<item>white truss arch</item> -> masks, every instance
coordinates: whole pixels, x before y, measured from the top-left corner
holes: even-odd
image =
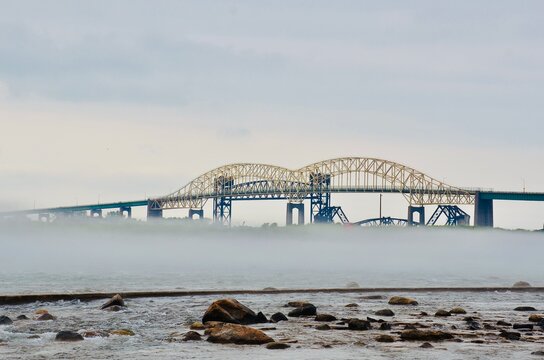
[[[295,202],[299,202],[316,192],[346,193],[363,192],[395,192],[402,193],[411,205],[448,204],[474,204],[474,195],[467,190],[448,185],[408,166],[382,159],[359,157],[344,157],[317,162],[295,170],[273,165],[250,163],[242,163],[225,165],[204,173],[177,191],[163,197],[152,199],[152,208],[157,209],[192,208],[202,208],[209,199],[228,197],[232,199],[267,199],[280,198]]]

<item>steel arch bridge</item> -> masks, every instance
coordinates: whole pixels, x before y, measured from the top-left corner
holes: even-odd
[[[160,212],[167,209],[202,209],[209,199],[214,201],[214,218],[223,221],[230,221],[231,200],[256,200],[285,199],[293,205],[302,203],[306,199],[311,199],[311,208],[314,215],[330,205],[330,193],[401,193],[412,206],[450,204],[465,205],[474,204],[474,193],[468,190],[448,185],[417,170],[402,164],[377,158],[355,157],[344,157],[317,162],[294,170],[278,166],[253,163],[237,163],[218,167],[199,176],[177,191],[162,197],[151,199],[148,210]]]

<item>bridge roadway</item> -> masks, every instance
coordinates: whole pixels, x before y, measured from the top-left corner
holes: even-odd
[[[540,201],[544,202],[544,193],[532,192],[500,191],[480,191],[472,189],[463,189],[475,197],[475,226],[493,226],[493,200],[516,201]],[[69,215],[74,213],[90,211],[92,215],[102,215],[102,210],[115,209],[126,212],[130,216],[132,207],[150,207],[153,200],[148,199],[146,200],[140,200],[91,204],[71,206],[32,209],[4,212],[0,212],[0,216],[4,217],[8,217],[28,215],[37,215],[49,218],[49,214],[62,214]],[[337,193],[397,193],[400,191],[395,191],[391,189],[369,189],[365,190],[343,188],[331,192]],[[288,198],[283,196],[268,198],[238,198],[235,200],[287,200]]]

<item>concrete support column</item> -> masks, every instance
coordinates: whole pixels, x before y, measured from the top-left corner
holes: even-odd
[[[424,206],[414,206],[410,205],[408,208],[408,224],[411,225],[425,225],[425,210]],[[419,219],[416,223],[414,220],[414,216],[415,212],[419,214]]]
[[[121,216],[123,216],[126,211],[127,214],[127,218],[131,218],[131,207],[122,207],[121,206],[120,211]]]
[[[193,220],[195,215],[198,215],[199,220],[203,219],[204,217],[204,210],[202,209],[189,209],[189,213],[188,215],[189,219]]]
[[[482,199],[480,193],[481,192],[477,192],[475,196],[475,208],[474,215],[475,213],[474,225],[484,227],[494,227],[493,210],[493,200],[489,199]]]
[[[286,225],[293,225],[293,209],[297,209],[298,211],[298,225],[303,225],[305,221],[304,210],[304,204],[302,203],[287,203],[286,221]]]
[[[90,211],[90,217],[97,217],[101,218],[102,216],[102,209],[93,209],[91,210]]]

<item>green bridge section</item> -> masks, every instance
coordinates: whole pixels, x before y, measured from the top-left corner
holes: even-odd
[[[480,199],[486,200],[500,200],[521,201],[544,201],[544,193],[519,192],[479,192]]]

